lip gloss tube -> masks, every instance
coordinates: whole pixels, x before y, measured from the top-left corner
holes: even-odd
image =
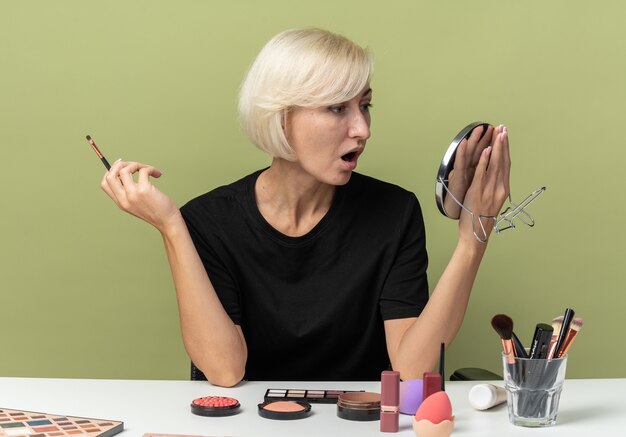
[[[396,371],[383,371],[381,374],[381,395],[380,418],[380,432],[398,432],[399,424],[399,393],[400,373]]]

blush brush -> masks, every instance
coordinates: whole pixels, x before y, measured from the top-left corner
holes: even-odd
[[[515,359],[514,348],[512,339],[513,329],[513,322],[511,318],[503,314],[498,314],[493,317],[491,321],[491,325],[501,338],[503,350],[509,364],[515,364]]]

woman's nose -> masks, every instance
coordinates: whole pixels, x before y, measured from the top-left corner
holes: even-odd
[[[370,137],[370,123],[369,114],[359,110],[355,114],[351,119],[351,123],[349,129],[349,136],[355,138],[366,140]]]

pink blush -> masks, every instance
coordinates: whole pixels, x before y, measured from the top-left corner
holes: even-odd
[[[292,412],[303,411],[305,408],[301,405],[297,403],[289,401],[280,401],[274,402],[269,403],[263,407],[266,410],[278,412]]]

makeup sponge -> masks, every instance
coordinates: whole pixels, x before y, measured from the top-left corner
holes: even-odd
[[[446,393],[447,392],[440,391],[428,396],[422,403],[415,416],[415,421],[428,420],[433,423],[436,424],[440,423],[445,420],[450,420],[452,417],[452,408],[450,400]]]
[[[433,394],[424,399],[415,416],[413,422],[413,428],[417,437],[448,437],[452,433],[454,425],[454,418],[452,415],[452,409],[450,400],[446,392],[441,391]]]

